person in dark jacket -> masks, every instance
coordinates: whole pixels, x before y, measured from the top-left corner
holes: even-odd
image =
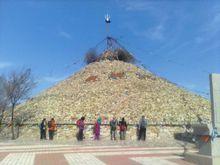
[[[78,120],[77,123],[76,123],[79,130],[77,134],[77,139],[78,141],[82,141],[84,137],[83,133],[85,125],[84,121],[85,119],[85,117],[80,117],[82,118]]]
[[[40,126],[40,139],[43,140],[43,139],[46,140],[46,130],[47,132],[46,128],[47,130],[47,125],[46,118],[44,118],[41,123]]]
[[[110,122],[110,130],[111,140],[116,140],[116,134],[118,122],[116,118],[114,116],[113,118]]]

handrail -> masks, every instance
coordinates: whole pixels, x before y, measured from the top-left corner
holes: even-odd
[[[151,126],[149,127],[154,126],[158,126],[173,127],[180,127],[188,125],[198,124],[202,124],[201,123],[195,122],[193,123],[151,123],[147,124],[148,127]],[[27,125],[34,126],[39,126],[40,123],[23,123],[18,126],[29,126]],[[56,122],[57,126],[73,125],[73,126],[75,125],[76,127],[76,123],[57,123]],[[2,123],[0,124],[2,125],[12,125],[9,123],[4,123],[6,122]],[[126,124],[129,126],[137,126],[137,124]],[[94,125],[94,123],[85,123],[85,125]],[[101,126],[109,126],[109,123],[105,124],[101,124]]]

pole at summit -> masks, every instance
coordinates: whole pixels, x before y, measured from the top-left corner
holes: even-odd
[[[111,22],[110,17],[110,15],[108,14],[105,15],[106,30],[107,37],[106,38],[107,46],[107,50],[109,50],[110,49],[112,44],[111,43],[111,37],[109,35],[109,27]]]
[[[107,38],[109,34],[109,26],[111,22],[110,17],[110,15],[108,14],[105,15],[106,28]]]

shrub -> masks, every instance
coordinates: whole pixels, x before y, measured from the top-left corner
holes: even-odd
[[[99,58],[95,49],[90,49],[86,54],[84,60],[86,64],[88,64],[98,61]]]
[[[127,51],[124,49],[118,48],[117,50],[116,48],[114,52],[117,56],[118,60],[130,63],[134,63],[135,62],[135,58]]]

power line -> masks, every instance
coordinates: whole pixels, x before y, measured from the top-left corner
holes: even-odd
[[[161,59],[164,61],[175,64],[182,67],[189,67],[189,65],[186,66],[185,64],[177,62],[171,59]],[[195,68],[199,71],[203,73],[210,74],[210,72],[206,70],[194,67],[193,68],[191,66],[192,69],[196,69]],[[152,57],[156,58],[154,57],[158,56],[157,57],[160,55],[157,55]],[[138,49],[140,52],[141,50],[139,48]],[[153,56],[151,55],[146,55],[149,56]],[[138,48],[136,48],[134,48],[136,49]]]
[[[177,62],[173,60],[169,59],[164,59],[164,61],[175,64],[182,67],[189,67],[188,65],[186,66],[185,64]],[[189,89],[187,90],[193,91],[200,94],[208,96],[210,95],[209,93],[204,91],[192,89]],[[149,70],[149,67],[146,67],[146,64],[143,64],[140,60],[136,60],[144,69]],[[206,74],[210,74],[210,73],[209,71],[198,68],[196,68],[200,70],[199,71]],[[176,85],[184,89],[188,89],[184,86],[177,84]],[[196,69],[194,68],[196,67],[192,68],[192,69]],[[154,73],[155,75],[155,72],[151,72]]]

